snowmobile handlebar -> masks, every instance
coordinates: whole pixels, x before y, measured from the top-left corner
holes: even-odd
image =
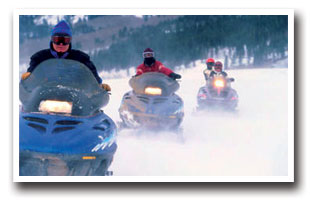
[[[228,78],[226,79],[230,82],[234,82],[236,80],[233,78]]]

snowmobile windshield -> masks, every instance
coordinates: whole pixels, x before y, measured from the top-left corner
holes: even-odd
[[[54,104],[55,102],[66,106],[63,113],[80,116],[90,115],[98,111],[99,109],[107,104],[109,100],[109,95],[105,90],[101,89],[91,71],[83,64],[77,61],[65,59],[49,59],[39,64],[27,79],[21,80],[19,88],[20,90],[19,94],[21,102],[22,102],[24,111],[29,112],[48,112],[48,109],[41,110],[42,105],[53,105],[54,108],[59,106]],[[50,104],[52,100],[54,103]],[[53,109],[51,112],[55,112]]]
[[[166,75],[161,73],[155,72],[151,72],[147,73],[143,73],[143,74],[136,77],[131,78],[129,82],[130,85],[136,93],[141,94],[149,94],[154,93],[151,95],[154,95],[169,96],[175,92],[179,89],[179,83]]]

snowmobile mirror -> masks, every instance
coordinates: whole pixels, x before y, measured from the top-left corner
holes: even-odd
[[[231,82],[234,82],[236,80],[233,78],[229,78],[230,83]]]

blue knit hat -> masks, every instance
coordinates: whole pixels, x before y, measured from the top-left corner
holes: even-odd
[[[52,36],[59,33],[64,34],[66,34],[70,36],[71,37],[72,37],[72,33],[70,28],[68,24],[63,20],[61,21],[56,25],[54,27],[52,30],[51,35]]]

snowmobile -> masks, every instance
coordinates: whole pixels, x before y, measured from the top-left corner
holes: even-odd
[[[236,108],[238,104],[238,95],[236,91],[232,88],[231,87],[231,82],[234,82],[234,78],[226,78],[220,75],[216,75],[208,80],[205,86],[201,87],[198,92],[197,96],[197,100],[198,106],[196,110],[211,109],[222,109],[226,111],[234,111]]]
[[[119,110],[120,117],[122,121],[122,127],[129,128],[143,128],[151,130],[157,129],[166,130],[177,130],[182,122],[184,115],[183,104],[184,106],[183,100],[177,95],[175,93],[179,88],[179,83],[164,74],[156,72],[148,72],[141,75],[132,77],[129,81],[129,84],[133,90],[126,93],[123,96]]]
[[[22,105],[20,110],[19,121],[19,172],[20,176],[101,176],[113,175],[113,171],[107,171],[110,165],[117,148],[116,139],[116,124],[100,109],[108,104],[109,100],[109,93],[100,87],[90,70],[83,64],[77,61],[64,59],[49,59],[39,64],[27,79],[20,81],[19,88],[19,94]]]

